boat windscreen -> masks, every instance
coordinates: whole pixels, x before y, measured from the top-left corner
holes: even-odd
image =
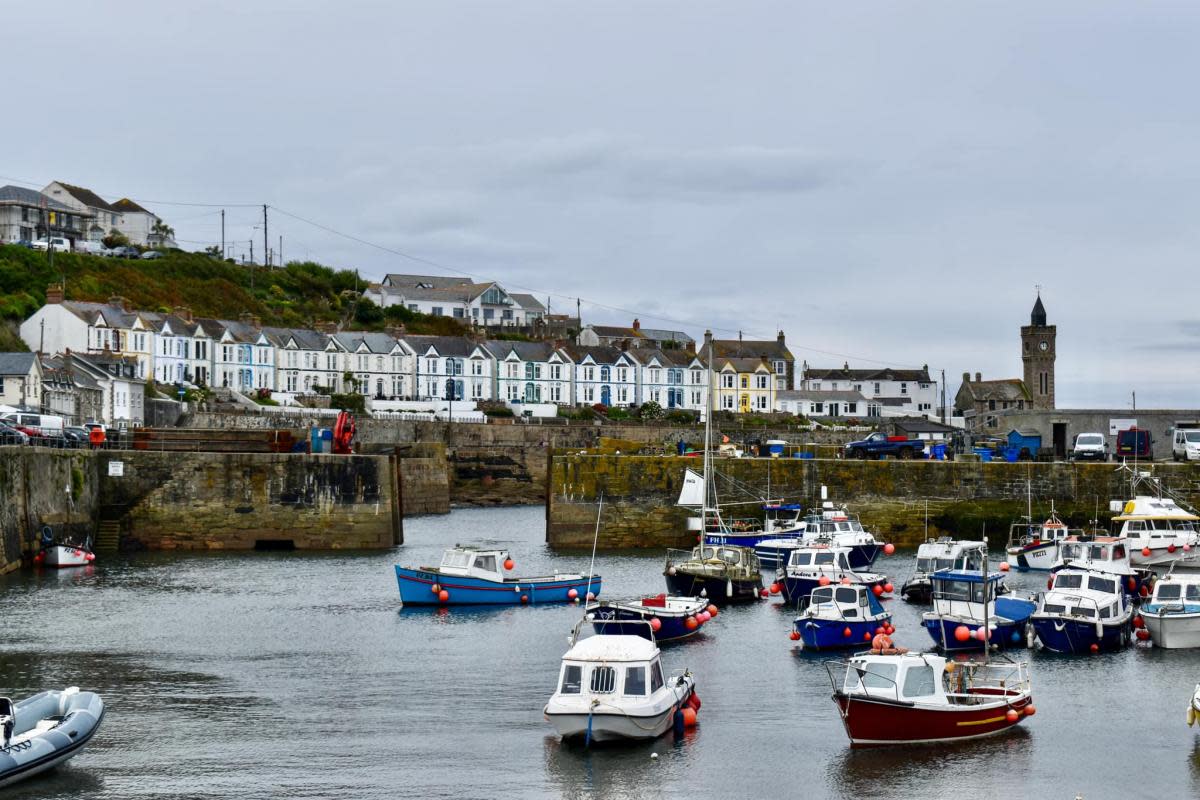
[[[839,586],[836,590],[835,597],[838,603],[853,604],[858,602],[858,593],[853,587],[843,587]]]
[[[1059,589],[1077,589],[1082,588],[1083,578],[1082,574],[1060,574],[1056,576],[1054,583],[1054,588]]]
[[[814,604],[829,603],[833,601],[833,587],[822,587],[814,590],[811,595],[811,602]]]
[[[1116,584],[1114,579],[1093,575],[1088,575],[1088,588],[1094,590],[1112,594],[1116,593]]]
[[[830,552],[820,552],[815,554],[815,559],[814,563],[819,566],[822,565],[832,565],[834,562],[834,554]]]

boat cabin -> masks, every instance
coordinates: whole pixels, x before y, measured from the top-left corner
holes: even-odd
[[[764,515],[763,530],[768,533],[780,531],[792,531],[802,526],[802,513],[803,509],[800,504],[769,504],[763,506]]]
[[[689,573],[717,574],[734,578],[740,575],[750,576],[759,574],[759,562],[753,548],[731,545],[702,544],[695,547],[690,551],[668,550],[667,559],[668,568],[672,565]]]
[[[971,618],[980,618],[984,617],[985,587],[985,579],[980,570],[951,570],[938,570],[930,576],[932,588],[933,613],[943,616],[955,616]],[[993,604],[1000,592],[1000,586],[1004,578],[1003,573],[993,572],[986,577],[986,601]],[[989,610],[989,615],[994,617],[994,611]]]
[[[1200,517],[1182,508],[1173,499],[1148,496],[1138,496],[1122,505],[1120,501],[1114,501],[1109,505],[1120,514],[1112,519],[1115,526],[1119,524],[1119,536],[1144,540],[1156,540],[1173,541],[1179,537],[1186,537],[1200,532]]]
[[[840,690],[845,695],[881,698],[927,706],[973,705],[994,702],[997,695],[1016,694],[1029,689],[1028,674],[1024,664],[1000,661],[988,664],[955,662],[951,665],[945,657],[931,654],[911,653],[900,655],[857,655],[849,661]]]
[[[880,602],[866,586],[859,584],[854,585],[831,585],[814,589],[809,597],[801,599],[800,612],[815,616],[853,621],[873,618],[885,614],[884,610]]]
[[[1050,517],[1041,524],[1025,523],[1015,523],[1010,526],[1008,548],[1016,548],[1032,545],[1036,546],[1045,543],[1059,543],[1071,536],[1077,535],[1080,531],[1069,529],[1053,512]]]
[[[1129,556],[1124,541],[1114,537],[1098,537],[1091,539],[1073,536],[1061,544],[1059,554],[1059,563],[1066,564],[1094,565],[1098,568],[1117,566],[1125,568],[1121,571],[1129,571]]]
[[[919,545],[916,562],[916,573],[930,574],[942,570],[978,570],[982,568],[982,551],[985,543],[978,541],[956,541],[947,536],[933,541],[928,541]]]
[[[819,545],[807,545],[796,549],[791,552],[787,563],[787,570],[807,570],[852,572],[848,556],[849,548]]]
[[[666,684],[659,657],[659,649],[653,642],[640,636],[624,635],[591,636],[578,642],[563,656],[557,694],[565,696],[577,696],[588,701],[612,702],[613,698],[644,698],[657,692]]]
[[[1120,583],[1115,576],[1094,573],[1086,570],[1066,569],[1055,574],[1052,588],[1043,594],[1039,601],[1038,613],[1085,618],[1089,620],[1101,620],[1119,617],[1125,609],[1125,596]]]
[[[1189,613],[1200,612],[1200,575],[1180,575],[1170,574],[1158,580],[1151,599],[1146,606],[1147,611],[1174,610]]]
[[[504,562],[510,558],[507,550],[477,550],[473,548],[456,547],[445,550],[438,572],[442,574],[463,577],[473,577],[487,580],[504,581]]]

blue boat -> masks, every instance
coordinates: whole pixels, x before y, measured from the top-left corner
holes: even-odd
[[[1082,654],[1123,649],[1131,639],[1133,610],[1126,593],[1115,575],[1081,569],[1063,568],[1054,575],[1052,587],[1040,596],[1037,609],[1031,618],[1031,624],[1043,648],[1053,652],[1068,654]]]
[[[1126,594],[1135,600],[1143,596],[1142,589],[1149,595],[1153,573],[1150,569],[1132,567],[1125,539],[1103,535],[1080,534],[1068,537],[1060,543],[1058,558],[1051,568],[1052,573],[1067,568],[1074,568],[1109,574],[1117,578]]]
[[[984,644],[978,633],[986,618],[988,625],[988,639],[994,647],[1025,647],[1028,621],[1038,605],[1032,601],[1010,596],[997,597],[1004,577],[1002,572],[991,572],[984,578],[982,570],[951,570],[938,570],[931,577],[933,610],[922,615],[923,624],[936,645],[947,652],[981,650]],[[959,628],[966,628],[966,635],[960,638]]]
[[[457,546],[445,551],[440,567],[411,568],[398,566],[394,568],[403,605],[513,605],[583,601],[598,596],[601,589],[601,577],[597,575],[565,574],[537,577],[508,577],[514,565],[506,550],[486,550]]]
[[[704,543],[714,545],[733,545],[754,548],[765,540],[787,535],[792,532],[803,529],[804,524],[801,520],[802,505],[797,504],[769,504],[762,506],[765,518],[761,521],[754,519],[737,519],[725,520],[715,515],[707,518],[707,526],[704,537]]]
[[[862,585],[840,585],[816,588],[802,605],[800,615],[794,619],[794,629],[800,636],[805,648],[819,650],[869,646],[877,628],[890,624],[891,618],[871,591]]]
[[[878,586],[880,595],[889,593],[891,585],[884,574],[857,572],[851,567],[849,559],[849,548],[817,543],[804,545],[791,551],[786,567],[778,572],[776,583],[786,600],[795,603],[809,597],[814,590],[822,586],[837,584],[844,585],[863,585],[874,594],[874,588]]]
[[[669,596],[663,593],[654,597],[625,601],[593,601],[587,604],[585,617],[591,622],[596,633],[608,635],[634,635],[649,639],[653,630],[653,641],[663,643],[682,640],[698,634],[715,608],[706,598]],[[658,621],[658,629],[654,630],[654,620]]]

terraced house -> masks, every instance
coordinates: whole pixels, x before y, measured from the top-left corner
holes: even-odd
[[[343,352],[342,360],[346,372],[353,375],[357,392],[366,396],[382,399],[402,398],[411,396],[410,378],[415,354],[412,348],[403,341],[387,333],[361,332],[339,332],[330,337]]]
[[[494,370],[495,358],[485,345],[466,337],[406,335],[403,340],[415,353],[415,398],[425,400],[442,399],[487,401],[494,398]]]
[[[572,382],[573,362],[565,351],[554,344],[543,342],[520,342],[491,340],[484,343],[496,360],[496,399],[509,401],[531,403],[552,403],[567,405],[572,404]]]
[[[703,411],[706,407],[709,378],[707,364],[703,355],[679,349],[664,350],[643,348],[636,351],[636,356],[640,362],[639,372],[640,378],[639,396],[641,402],[653,401],[667,409],[677,409]]]
[[[128,357],[135,365],[135,378],[144,379],[152,374],[153,332],[148,319],[139,312],[131,311],[125,297],[112,296],[107,303],[64,300],[61,287],[52,286],[47,290],[47,303],[20,325],[21,338],[31,350],[51,354],[70,351],[96,354],[109,353]]]
[[[638,376],[639,364],[632,354],[615,347],[568,345],[561,349],[572,360],[574,385],[573,400],[567,401],[579,405],[632,406],[638,404]]]

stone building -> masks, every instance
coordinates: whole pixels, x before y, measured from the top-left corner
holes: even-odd
[[[1047,316],[1039,293],[1031,314],[1030,326],[1022,326],[1020,334],[1022,345],[1023,374],[1025,386],[1031,398],[1032,408],[1037,409],[1053,409],[1055,405],[1055,388],[1056,326],[1047,324]]]

